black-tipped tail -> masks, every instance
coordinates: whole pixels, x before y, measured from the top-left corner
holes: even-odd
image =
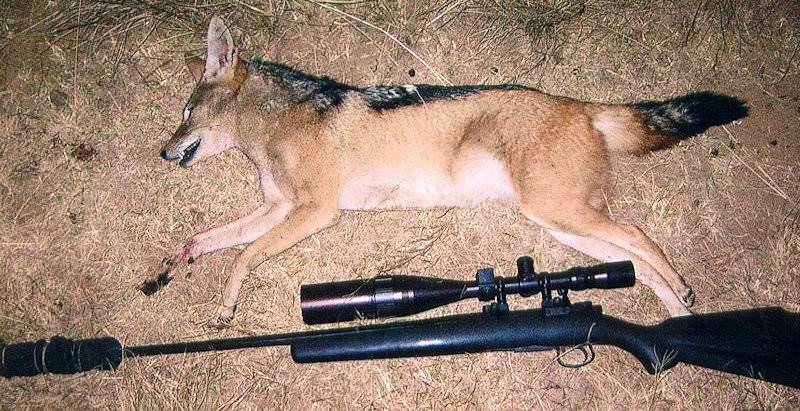
[[[645,126],[651,130],[660,132],[681,139],[699,134],[711,127],[725,124],[746,117],[750,111],[744,101],[737,98],[711,92],[698,92],[664,101],[645,101],[629,105],[639,111]]]

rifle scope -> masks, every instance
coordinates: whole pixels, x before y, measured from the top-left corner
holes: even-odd
[[[464,299],[477,298],[481,301],[497,300],[487,309],[502,312],[507,311],[506,294],[517,294],[526,297],[541,293],[544,307],[568,304],[567,291],[572,290],[623,288],[633,286],[635,282],[634,267],[630,261],[607,263],[586,267],[576,267],[562,272],[546,273],[535,273],[532,258],[525,256],[517,260],[517,277],[495,277],[492,268],[478,269],[475,282],[406,275],[382,276],[366,279],[305,285],[301,286],[301,305],[303,321],[307,324],[316,324],[348,321],[359,318],[379,318],[411,315]],[[552,291],[557,291],[558,297],[552,297]]]

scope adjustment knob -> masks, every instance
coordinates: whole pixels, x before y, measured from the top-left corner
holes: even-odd
[[[495,282],[494,269],[490,267],[478,269],[476,275],[476,280],[479,291],[478,299],[481,301],[489,301],[493,300],[496,294],[495,289],[496,287]]]
[[[518,271],[518,276],[520,280],[525,281],[530,281],[534,278],[535,274],[534,267],[534,263],[533,259],[529,256],[522,256],[517,259],[516,263]]]

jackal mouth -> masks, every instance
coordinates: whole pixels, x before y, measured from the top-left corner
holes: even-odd
[[[179,161],[179,165],[185,168],[193,158],[201,142],[201,139],[198,139],[184,149],[181,156],[181,160]]]

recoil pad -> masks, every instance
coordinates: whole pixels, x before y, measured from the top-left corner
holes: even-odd
[[[48,341],[43,339],[39,341],[0,345],[2,357],[0,363],[0,375],[8,378],[16,376],[30,376],[49,373],[58,374],[74,374],[95,369],[108,370],[116,369],[121,363],[123,356],[123,349],[121,343],[113,337],[103,337],[91,339],[79,340],[70,339],[60,336],[54,336]]]

